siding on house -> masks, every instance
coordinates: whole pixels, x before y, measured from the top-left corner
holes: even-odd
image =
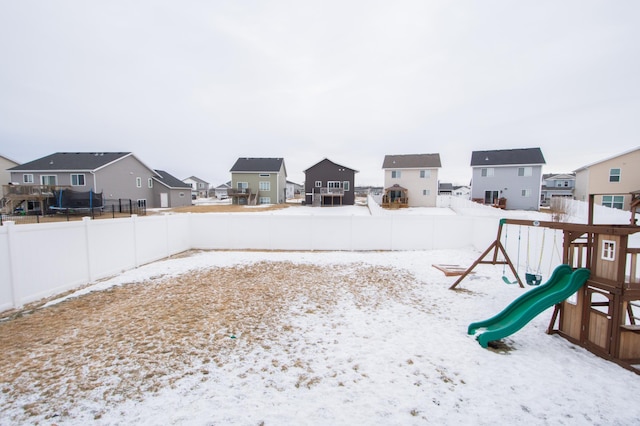
[[[595,197],[595,204],[603,205],[603,197],[607,196],[612,197],[622,197],[622,208],[626,210],[630,208],[631,197],[630,192],[640,190],[640,147],[634,149],[580,168],[575,171],[576,177],[574,195],[575,199],[582,201],[588,201],[588,194],[600,194]],[[612,170],[619,170],[619,174],[615,173],[616,178],[612,179]]]
[[[355,176],[356,170],[343,166],[326,158],[305,170],[305,204],[310,205],[334,206],[345,205],[355,205]],[[329,184],[335,186],[330,189]]]
[[[398,185],[407,190],[408,204],[409,207],[435,207],[439,190],[438,185],[438,172],[441,165],[440,155],[436,153],[430,154],[386,155],[383,162],[384,178],[384,185],[385,189]]]
[[[482,201],[487,204],[493,204],[500,198],[506,198],[506,210],[539,210],[541,195],[542,167],[545,161],[540,148],[526,148],[522,149],[480,151],[472,152],[471,164],[472,172],[471,199]]]
[[[258,194],[257,204],[281,204],[286,202],[286,170],[284,159],[280,158],[239,158],[230,171],[232,176],[231,185],[232,189],[238,189],[240,183],[246,183],[252,194]]]
[[[26,183],[24,179],[25,175],[29,175],[33,180],[33,184],[41,186],[42,176],[55,176],[55,184],[59,186],[68,186],[77,191],[92,191],[102,193],[104,201],[122,199],[145,200],[148,208],[159,207],[153,204],[153,178],[157,175],[155,171],[147,166],[129,152],[105,153],[57,153],[11,168],[11,180],[22,184]],[[72,175],[84,175],[84,185],[72,185]]]

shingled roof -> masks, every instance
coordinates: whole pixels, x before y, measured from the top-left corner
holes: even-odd
[[[229,172],[279,172],[284,162],[283,158],[238,158],[238,159]]]
[[[432,154],[421,154],[399,155],[386,155],[384,159],[382,167],[383,169],[402,168],[437,168],[441,167],[440,155],[437,152]]]
[[[74,170],[93,171],[101,168],[108,164],[133,154],[129,152],[58,152],[14,167],[8,170],[15,171],[67,171]]]
[[[505,165],[529,165],[546,164],[546,163],[540,148],[527,148],[523,149],[494,150],[486,151],[472,151],[471,166],[475,167]]]
[[[191,189],[191,185],[182,181],[165,171],[156,169],[157,176],[152,177],[157,181],[169,188],[176,188]]]

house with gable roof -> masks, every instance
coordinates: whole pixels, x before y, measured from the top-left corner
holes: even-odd
[[[541,206],[550,206],[552,198],[573,198],[573,194],[575,186],[575,174],[571,173],[566,174],[544,174],[541,191]]]
[[[305,204],[313,206],[342,206],[355,204],[355,193],[354,191],[355,175],[358,171],[336,163],[326,158],[305,170]]]
[[[579,168],[576,172],[574,198],[581,201],[589,201],[589,195],[594,194],[596,204],[620,209],[629,210],[633,197],[632,192],[640,191],[640,146],[633,149]]]
[[[177,207],[190,206],[192,203],[191,190],[192,188],[190,184],[184,182],[165,171],[156,169],[155,171],[157,175],[153,177],[155,183],[154,188],[154,194],[152,204],[161,208]]]
[[[141,161],[132,152],[59,152],[10,168],[11,182],[15,183],[10,189],[13,193],[12,203],[14,207],[27,201],[32,201],[43,204],[54,191],[67,190],[90,193],[101,194],[105,204],[116,203],[121,199],[130,200],[150,208],[160,207],[159,198],[154,197],[154,178],[160,177],[156,171]]]
[[[382,167],[384,171],[384,182],[385,188],[382,203],[382,207],[435,207],[439,190],[438,183],[438,171],[441,166],[440,154],[436,153],[430,154],[392,155],[385,155]]]
[[[472,175],[471,192],[472,200],[486,204],[498,206],[510,210],[539,210],[541,195],[542,166],[546,163],[540,147],[519,149],[473,151],[471,158]]]
[[[233,204],[255,205],[260,204],[281,204],[286,202],[286,178],[287,176],[285,164],[283,158],[245,158],[239,158],[231,169],[231,187],[227,192]]]
[[[193,199],[198,198],[209,198],[209,190],[210,184],[207,182],[195,176],[190,176],[190,177],[183,179],[182,182],[189,184],[192,189],[192,193],[191,196]]]

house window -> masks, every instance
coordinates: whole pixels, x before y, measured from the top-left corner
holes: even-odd
[[[271,204],[271,198],[269,197],[260,197],[259,200],[259,204]]]
[[[322,181],[315,181],[315,187],[319,187],[318,188],[322,187]]]
[[[428,189],[424,189],[423,191],[423,195],[425,196],[429,196],[430,194],[430,190]]]
[[[185,198],[185,193],[184,192],[180,192],[179,195],[179,197],[183,198],[184,196]]]
[[[148,178],[148,188],[153,188],[153,180],[152,178]]]
[[[142,186],[142,179],[140,177],[136,177],[136,187],[141,188]]]
[[[237,189],[240,190],[242,191],[240,192],[244,192],[244,190],[248,189],[248,182],[237,182]]]
[[[484,177],[489,177],[494,176],[494,168],[482,168],[481,171],[481,176]]]
[[[23,177],[23,183],[29,184],[33,184],[34,182],[33,174],[24,174]]]
[[[521,194],[522,197],[530,197],[531,195],[531,190],[529,189],[522,189]]]
[[[532,175],[532,167],[519,167],[518,170],[518,176],[522,176],[527,177]]]
[[[624,196],[623,196],[604,195],[602,199],[602,205],[606,207],[614,208],[619,209],[623,209],[624,201]]]
[[[259,174],[260,177],[270,177],[270,174]]]
[[[42,175],[41,178],[41,184],[44,185],[48,185],[53,186],[57,185],[57,176],[55,175]]]
[[[620,182],[621,173],[621,169],[617,168],[612,168],[611,170],[610,168],[609,181],[610,182]]]
[[[328,181],[327,184],[327,188],[334,189],[339,189],[341,186],[339,181]]]
[[[430,178],[431,176],[431,170],[420,170],[420,178]]]
[[[343,183],[343,187],[344,191],[349,191],[350,189],[350,182],[348,181],[344,181]]]
[[[397,179],[401,178],[401,171],[399,170],[392,170],[391,173],[391,178],[393,179]]]
[[[264,191],[270,191],[270,181],[260,181],[259,184],[259,190]]]
[[[614,261],[615,259],[615,248],[616,242],[611,240],[603,240],[602,245],[602,252],[601,257],[603,260]]]
[[[83,174],[71,174],[71,185],[74,186],[85,186],[85,175]]]

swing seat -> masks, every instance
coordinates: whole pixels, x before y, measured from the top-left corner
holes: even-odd
[[[529,285],[535,286],[540,285],[542,280],[542,276],[538,274],[526,273],[525,275],[526,283]]]
[[[505,276],[502,276],[503,281],[507,284],[517,284],[518,282],[517,280],[511,281]]]

